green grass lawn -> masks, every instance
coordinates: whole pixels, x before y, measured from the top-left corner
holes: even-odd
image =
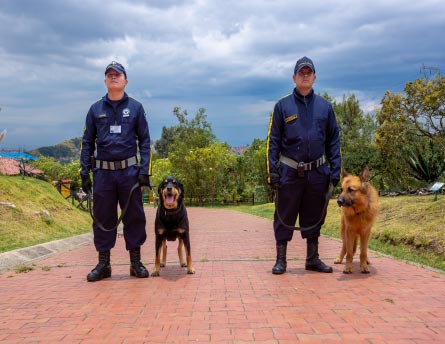
[[[16,176],[0,176],[0,253],[16,249],[86,233],[91,230],[91,219],[89,213],[78,209],[69,201],[64,198],[52,185],[47,182],[33,178]]]

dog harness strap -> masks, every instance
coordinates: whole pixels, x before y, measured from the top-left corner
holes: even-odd
[[[113,161],[95,160],[95,167],[100,169],[109,170],[117,170],[124,169],[130,166],[136,165],[137,163],[137,158],[138,157],[134,156],[127,159],[122,160],[118,161]]]
[[[280,157],[280,161],[286,165],[295,169],[300,172],[309,171],[319,167],[323,165],[326,161],[326,159],[324,155],[322,156],[318,159],[314,161],[308,163],[302,162],[298,162],[292,159],[282,155]]]

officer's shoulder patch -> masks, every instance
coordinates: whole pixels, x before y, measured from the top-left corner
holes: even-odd
[[[285,123],[288,123],[292,121],[297,119],[298,117],[298,115],[296,114],[294,114],[286,118],[285,119]]]

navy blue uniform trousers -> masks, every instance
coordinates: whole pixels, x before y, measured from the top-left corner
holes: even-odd
[[[94,178],[93,193],[93,214],[105,229],[111,229],[116,225],[118,218],[118,204],[123,209],[129,197],[131,188],[138,182],[138,167],[135,165],[125,169],[117,170],[110,170],[94,169],[93,174]],[[122,219],[123,227],[123,232],[127,251],[142,246],[146,239],[146,220],[143,206],[142,193],[140,188],[136,188],[133,193],[127,210]],[[98,252],[111,250],[115,245],[117,236],[117,230],[111,231],[104,231],[93,222],[94,243]]]
[[[274,231],[276,242],[291,241],[293,236],[294,230],[285,227],[278,218],[277,213],[278,212],[285,225],[294,226],[298,217],[300,227],[308,227],[314,225],[321,219],[326,201],[326,194],[328,190],[330,180],[330,176],[326,174],[320,169],[317,170],[306,171],[304,177],[300,177],[286,178],[285,183],[282,183],[278,189],[278,203],[276,206],[274,217]],[[318,238],[320,235],[320,229],[324,222],[324,218],[317,227],[307,231],[301,231],[302,238]],[[294,171],[295,175],[298,172]]]

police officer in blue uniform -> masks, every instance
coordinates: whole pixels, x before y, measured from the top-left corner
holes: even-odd
[[[334,270],[319,259],[318,244],[326,202],[326,195],[330,184],[337,185],[340,178],[341,163],[339,130],[332,106],[327,100],[315,94],[312,87],[316,79],[314,62],[306,56],[298,60],[295,66],[293,80],[296,86],[292,93],[280,99],[276,104],[270,121],[267,140],[267,182],[276,189],[277,202],[274,217],[274,230],[277,254],[276,262],[272,269],[272,274],[282,274],[286,272],[287,264],[286,256],[287,252],[287,243],[292,240],[293,232],[289,227],[294,225],[298,216],[301,229],[301,237],[307,241],[307,253],[305,265],[306,270],[329,273]]]
[[[93,213],[95,218],[93,223],[94,243],[99,257],[97,266],[87,275],[87,280],[91,282],[97,281],[111,276],[110,251],[116,244],[117,229],[112,229],[116,226],[118,219],[118,203],[122,210],[129,201],[128,206],[122,219],[125,244],[130,256],[130,275],[140,278],[148,277],[148,272],[142,263],[140,249],[146,239],[146,220],[143,205],[141,188],[137,187],[130,192],[137,182],[141,186],[150,186],[150,138],[148,125],[145,112],[142,104],[127,95],[124,90],[128,82],[125,68],[119,63],[114,61],[105,68],[105,85],[107,89],[107,94],[91,106],[87,115],[82,142],[80,162],[81,166],[82,189],[87,193],[94,191]],[[89,176],[92,170],[94,182],[94,187]],[[136,156],[139,150],[140,159]]]

